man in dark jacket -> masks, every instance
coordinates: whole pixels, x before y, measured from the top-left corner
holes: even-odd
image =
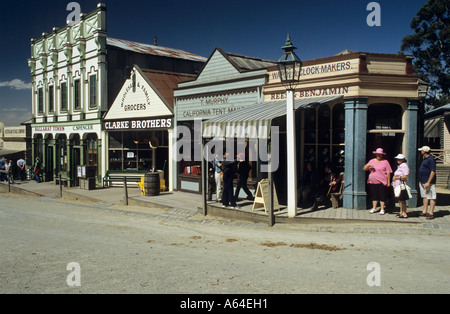
[[[223,207],[228,207],[230,204],[232,208],[237,209],[239,208],[236,203],[234,198],[233,191],[233,181],[234,175],[236,171],[236,166],[238,162],[238,159],[231,161],[228,160],[228,153],[224,153],[223,157],[223,161],[217,165],[222,169],[223,175],[223,190],[222,201]]]
[[[430,154],[431,148],[428,146],[424,146],[418,149],[421,153],[423,160],[420,166],[419,171],[419,187],[421,196],[423,200],[423,209],[422,216],[424,216],[428,219],[434,219],[434,210],[436,203],[436,162],[434,156]],[[430,211],[428,214],[428,205],[430,205]]]
[[[339,188],[342,180],[342,176],[332,171],[331,165],[327,164],[324,167],[324,174],[319,184],[317,191],[316,202],[314,206],[315,207],[322,203],[322,204],[326,204],[330,195],[330,193],[336,193]]]
[[[6,182],[6,176],[5,172],[6,166],[6,161],[5,157],[1,156],[3,157],[0,157],[0,181],[4,181],[5,180]]]
[[[211,165],[207,168],[209,168],[208,175],[208,196],[207,200],[210,201],[212,201],[212,196],[213,192],[216,188],[216,185],[214,172],[215,172],[213,168],[215,166]]]
[[[238,180],[236,189],[235,194],[235,200],[238,200],[238,198],[241,187],[247,195],[247,199],[249,200],[253,200],[253,196],[247,186],[247,182],[249,175],[250,170],[251,172],[251,167],[248,161],[246,160],[241,160],[238,165]],[[241,159],[239,155],[237,156]],[[242,159],[244,158],[242,155]]]

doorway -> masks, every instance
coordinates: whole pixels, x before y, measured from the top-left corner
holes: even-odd
[[[366,162],[376,157],[373,152],[378,148],[382,148],[385,153],[384,159],[388,161],[394,173],[397,167],[397,163],[394,157],[400,153],[406,153],[402,150],[405,134],[402,116],[403,118],[404,111],[401,105],[393,103],[375,103],[368,106],[367,123],[367,129],[368,131],[366,143]],[[386,209],[393,208],[395,202],[392,188],[388,188],[387,190]],[[366,181],[368,176],[368,171],[366,174]],[[393,175],[391,174],[391,180]]]
[[[69,178],[70,176],[72,186],[78,186],[79,184],[77,174],[77,166],[81,165],[81,157],[80,140],[80,136],[77,134],[73,134],[71,137],[71,154],[69,170]]]
[[[54,146],[50,145],[46,145],[46,149],[45,168],[45,172],[46,176],[45,181],[53,181],[54,177],[53,175],[54,169],[54,158],[53,154],[54,150]]]

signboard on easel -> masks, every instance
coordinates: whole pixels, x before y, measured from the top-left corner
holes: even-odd
[[[262,179],[258,184],[257,188],[252,209],[252,213],[255,209],[259,208],[264,207],[266,213],[268,212],[269,200],[269,183],[268,179]],[[273,185],[273,209],[276,210],[280,210],[280,207],[278,201],[275,185]]]

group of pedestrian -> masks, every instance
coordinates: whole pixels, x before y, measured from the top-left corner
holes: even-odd
[[[372,202],[372,209],[368,212],[372,214],[378,212],[385,215],[385,203],[389,192],[388,188],[392,187],[394,189],[398,186],[403,185],[407,186],[407,180],[409,173],[409,168],[407,164],[405,155],[399,154],[395,157],[398,167],[394,173],[388,161],[384,159],[385,153],[382,148],[378,148],[372,153],[376,156],[368,162],[362,169],[369,172],[367,183],[367,190],[369,197]],[[431,149],[427,145],[418,149],[421,153],[423,160],[419,169],[419,187],[421,196],[423,200],[423,211],[421,215],[429,219],[434,219],[434,209],[436,202],[436,190],[435,186],[436,180],[436,162],[434,158],[430,153]],[[405,191],[396,196],[400,206],[400,213],[396,216],[399,218],[407,218],[406,201],[409,197]],[[428,205],[430,205],[430,211],[428,214]],[[381,208],[378,211],[378,202]],[[393,172],[392,183],[391,180],[391,175]]]
[[[254,200],[253,196],[247,185],[247,182],[251,168],[249,162],[245,158],[244,154],[239,154],[235,159],[231,160],[229,159],[229,154],[225,152],[221,161],[217,155],[213,164],[209,169],[209,187],[208,200],[211,201],[214,188],[216,192],[216,202],[222,201],[222,207],[226,207],[230,206],[234,209],[238,209],[239,207],[236,202],[239,196],[240,190],[243,189],[246,194],[248,200]],[[233,194],[233,180],[236,173],[238,173],[236,191]]]
[[[369,198],[372,202],[372,208],[369,213],[376,213],[385,214],[386,199],[390,193],[389,188],[394,189],[401,185],[406,185],[409,174],[409,169],[405,155],[399,154],[394,157],[397,162],[397,170],[393,171],[388,161],[383,158],[386,154],[381,147],[372,152],[375,156],[363,167],[363,171],[368,171],[367,190]],[[229,154],[224,152],[222,161],[216,156],[214,163],[209,169],[209,187],[208,200],[212,200],[212,193],[215,186],[217,202],[222,201],[222,207],[239,208],[236,203],[241,188],[245,191],[249,200],[253,200],[253,197],[247,186],[247,181],[251,168],[248,162],[244,160],[244,156],[238,156],[233,160],[229,160]],[[322,177],[318,175],[311,162],[308,162],[298,189],[299,204],[304,204],[313,197],[314,207],[320,202],[324,203],[330,194],[336,192],[342,180],[342,175],[333,172],[331,165],[327,164],[324,167],[324,173]],[[419,182],[420,194],[423,201],[423,211],[420,215],[433,220],[436,201],[436,160],[430,153],[431,149],[427,145],[418,149],[424,157],[419,169]],[[396,196],[400,207],[400,213],[396,216],[400,218],[408,218],[406,201],[410,198],[405,191]],[[238,179],[236,190],[233,194],[233,179],[237,171]]]
[[[0,158],[0,181],[9,181],[9,183],[14,184],[15,173],[17,173],[17,178],[23,181],[26,179],[26,164],[25,159],[21,158],[17,160],[16,164],[13,163],[12,159],[8,159],[3,156],[1,157]]]
[[[24,158],[20,158],[14,163],[12,159],[8,159],[1,155],[0,160],[0,181],[9,181],[9,183],[14,184],[15,177],[21,181],[25,181],[27,179],[26,168],[26,162]],[[41,162],[39,157],[36,157],[32,170],[35,179],[37,183],[41,182],[40,175],[41,177]]]

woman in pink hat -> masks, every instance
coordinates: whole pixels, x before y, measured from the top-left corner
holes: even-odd
[[[364,171],[369,171],[369,175],[367,183],[368,194],[372,202],[372,208],[368,213],[374,213],[378,211],[377,208],[378,202],[380,202],[380,214],[384,215],[385,211],[386,187],[390,187],[391,181],[390,174],[392,173],[392,169],[388,161],[383,159],[385,154],[382,148],[378,148],[373,152],[376,157],[370,160],[363,168]]]

